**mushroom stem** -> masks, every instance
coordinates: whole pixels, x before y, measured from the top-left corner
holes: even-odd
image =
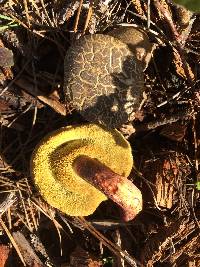
[[[84,179],[86,180],[94,186],[101,191],[109,198],[119,205],[122,209],[123,215],[123,220],[127,221],[131,220],[141,211],[142,207],[142,196],[140,191],[131,181],[124,177],[114,172],[108,167],[96,159],[83,155],[76,158],[73,163],[73,168],[76,173]]]

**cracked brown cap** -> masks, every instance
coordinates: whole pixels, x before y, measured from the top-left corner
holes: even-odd
[[[130,49],[132,52],[141,63],[143,67],[143,69],[146,69],[148,65],[155,47],[156,49],[155,44],[154,44],[150,42],[148,36],[144,30],[138,27],[137,28],[129,25],[130,26],[119,26],[116,28],[111,30],[108,34],[118,39],[127,44]]]
[[[144,84],[143,70],[142,63],[137,59],[135,55],[130,49],[128,45],[118,39],[108,35],[98,34],[93,35],[87,35],[82,37],[73,44],[66,53],[64,71],[64,89],[67,101],[72,103],[72,104],[81,114],[86,120],[97,123],[100,123],[111,128],[120,127],[123,123],[133,120],[135,111],[139,108],[143,96]]]

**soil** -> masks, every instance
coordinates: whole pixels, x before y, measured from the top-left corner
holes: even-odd
[[[0,244],[0,266],[53,266],[57,267],[76,266],[153,266],[158,267],[171,266],[200,266],[200,190],[200,92],[199,88],[200,72],[200,15],[189,11],[183,7],[177,6],[171,1],[150,1],[149,7],[146,1],[118,1],[114,0],[104,1],[13,1],[0,1],[0,121],[1,125],[0,140],[0,223],[1,227]],[[86,120],[65,101],[63,90],[64,57],[70,46],[83,34],[106,33],[120,23],[127,23],[143,29],[155,47],[144,73],[145,77],[145,99],[132,124],[136,132],[127,131],[126,136],[132,147],[134,166],[129,178],[142,192],[144,202],[142,211],[130,222],[123,222],[119,208],[110,200],[102,203],[92,216],[84,217],[70,217],[53,208],[42,199],[30,175],[30,158],[35,146],[47,133],[66,125],[84,124]]]

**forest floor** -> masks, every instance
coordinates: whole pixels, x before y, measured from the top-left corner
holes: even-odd
[[[0,146],[0,266],[62,266],[153,266],[158,267],[171,266],[200,266],[200,171],[200,92],[199,88],[200,74],[200,16],[174,4],[170,1],[144,1],[140,0],[76,1],[47,1],[41,0],[25,1],[0,1],[0,121],[1,125]],[[144,30],[155,47],[145,70],[146,100],[142,108],[140,116],[134,121],[135,133],[129,136],[128,140],[132,146],[135,168],[129,177],[142,192],[144,204],[141,212],[131,222],[123,222],[120,218],[120,212],[110,200],[100,205],[93,215],[86,217],[70,217],[47,204],[36,189],[30,175],[30,157],[37,143],[48,133],[63,126],[86,123],[84,119],[65,102],[63,88],[64,57],[70,47],[78,37],[85,34],[106,33],[120,23],[129,23]]]

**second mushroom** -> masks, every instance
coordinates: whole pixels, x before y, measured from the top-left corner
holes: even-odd
[[[123,219],[127,221],[133,219],[142,208],[142,198],[140,190],[127,178],[133,166],[133,162],[130,144],[125,139],[122,134],[116,130],[109,130],[99,125],[90,124],[79,126],[74,126],[64,127],[46,136],[37,146],[32,156],[31,163],[31,172],[35,183],[43,197],[49,204],[67,214],[74,216],[86,216],[92,214],[103,200],[110,198],[120,206],[123,212]]]
[[[102,124],[110,128],[116,128],[121,127],[124,123],[131,122],[135,119],[135,114],[139,109],[143,99],[144,85],[144,75],[143,71],[146,67],[151,55],[152,46],[146,34],[140,29],[132,27],[121,27],[111,31],[107,34],[100,34],[86,35],[75,41],[71,47],[67,51],[65,59],[64,74],[64,90],[66,97],[66,101],[79,111],[84,118],[90,122]]]

